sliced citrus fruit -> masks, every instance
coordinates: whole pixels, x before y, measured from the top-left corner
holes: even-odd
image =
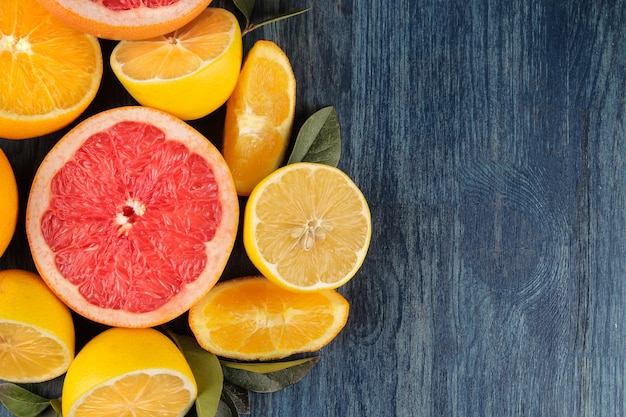
[[[60,129],[71,123],[85,110],[95,97],[101,81],[103,69],[101,49],[98,40],[61,22],[41,7],[37,0],[3,0],[0,4],[0,96],[0,136],[7,139],[22,139],[45,135]]]
[[[69,368],[65,377],[62,392],[62,408],[64,417],[134,416],[139,417],[175,417],[184,416],[191,407],[197,395],[197,386],[191,370],[183,355],[171,340],[155,329],[133,329],[111,328],[99,334],[89,341],[78,353]]]
[[[36,172],[26,210],[26,231],[34,261],[43,278],[60,298],[78,313],[96,322],[121,327],[149,327],[168,321],[183,313],[215,284],[224,269],[234,243],[239,218],[237,197],[231,175],[219,151],[201,134],[179,119],[167,113],[146,107],[131,106],[111,109],[90,117],[71,130],[53,147]]]
[[[307,293],[298,293],[286,290],[274,284],[263,277],[247,277],[228,280],[219,283],[189,311],[189,324],[199,344],[205,349],[219,356],[242,360],[266,360],[283,358],[293,354],[318,350],[332,341],[346,324],[349,312],[349,305],[345,298],[333,290],[329,290]]]
[[[361,191],[349,177],[340,169],[323,164],[300,162],[285,166],[275,171],[258,184],[251,194],[245,208],[243,231],[244,246],[249,257],[262,274],[277,284],[293,291],[311,291],[336,288],[344,284],[353,277],[364,261],[371,237],[371,219],[368,205]]]
[[[101,38],[119,40],[142,39],[161,35],[173,31],[186,24],[199,14],[210,4],[212,0],[56,0],[39,0],[42,5],[61,20],[82,31]]]
[[[0,271],[0,364],[0,379],[18,383],[31,383],[47,381],[65,373],[74,355],[74,347],[75,337],[73,320],[70,311],[50,290],[39,276],[29,271],[12,269]]]
[[[140,104],[167,111],[184,120],[198,119],[209,114],[224,104],[234,89],[239,73],[242,57],[242,39],[239,25],[235,16],[227,10],[210,6],[194,20],[178,30],[162,36],[138,41],[122,41],[113,49],[110,59],[112,70],[124,87]]]
[[[10,243],[15,231],[17,221],[19,205],[17,184],[11,164],[3,150],[0,148],[0,195],[3,197],[0,201],[0,257],[2,256]]]
[[[289,59],[279,46],[272,41],[260,40],[255,43],[246,56],[236,87],[227,103],[223,139],[223,154],[233,174],[238,194],[247,196],[258,182],[281,165],[288,145],[294,119],[296,98],[296,81]]]

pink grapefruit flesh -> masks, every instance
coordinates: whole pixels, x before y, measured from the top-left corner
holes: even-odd
[[[185,123],[166,113],[145,107],[122,107],[97,114],[78,125],[59,141],[48,154],[37,171],[30,194],[27,209],[27,232],[33,258],[41,275],[52,289],[71,309],[96,322],[119,327],[148,327],[166,322],[182,314],[214,285],[223,271],[233,246],[239,217],[238,200],[231,175],[219,152],[205,137]]]

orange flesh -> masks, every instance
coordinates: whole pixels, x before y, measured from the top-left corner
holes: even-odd
[[[85,93],[93,83],[94,66],[99,62],[93,55],[86,54],[86,51],[94,51],[88,40],[81,32],[62,24],[41,7],[14,11],[7,8],[22,6],[12,2],[4,4],[0,2],[0,67],[8,71],[0,77],[0,111],[17,115],[44,115],[57,110],[71,108],[81,101]],[[5,17],[16,15],[17,20]]]
[[[55,255],[56,266],[64,277],[79,288],[80,293],[91,303],[104,308],[119,309],[140,313],[155,310],[180,291],[184,285],[197,279],[207,264],[205,243],[213,238],[222,216],[222,208],[218,199],[218,186],[210,165],[200,156],[189,151],[182,143],[167,139],[161,130],[151,125],[131,121],[119,123],[107,130],[92,135],[77,151],[73,159],[56,174],[51,183],[53,197],[41,223],[43,236]]]
[[[193,72],[217,57],[230,45],[230,37],[228,33],[231,29],[231,22],[226,19],[219,20],[212,18],[212,14],[204,13],[191,23],[176,31],[166,35],[145,40],[126,43],[117,53],[116,59],[120,62],[124,62],[123,69],[125,74],[137,80],[171,79],[181,77]],[[205,25],[202,20],[212,22]],[[177,65],[172,65],[173,61]]]

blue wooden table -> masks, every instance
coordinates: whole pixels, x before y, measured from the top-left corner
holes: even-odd
[[[471,416],[618,416],[626,414],[626,99],[626,2],[603,0],[450,0],[377,2],[296,0],[288,2],[258,1],[256,16],[265,17],[291,8],[312,7],[310,13],[246,34],[245,46],[262,37],[281,45],[292,61],[298,84],[296,128],[318,108],[334,104],[342,127],[343,147],[340,165],[363,190],[373,215],[373,237],[368,257],[358,275],[340,290],[351,303],[351,314],[345,330],[321,352],[322,359],[301,382],[277,393],[252,395],[252,417]],[[15,267],[33,269],[26,242],[23,214],[28,186],[38,164],[61,133],[22,142],[0,140],[0,147],[7,152],[20,182],[22,209],[16,237],[0,263],[0,269]],[[112,106],[133,103],[106,68],[102,92],[83,117]],[[40,387],[44,393],[60,393],[60,381]],[[193,123],[205,130],[211,120]],[[113,44],[102,42],[106,53]],[[10,416],[3,408],[0,417]]]

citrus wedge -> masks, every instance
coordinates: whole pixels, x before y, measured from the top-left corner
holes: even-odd
[[[131,106],[107,110],[86,119],[61,138],[44,159],[35,174],[26,210],[26,231],[34,261],[42,277],[56,294],[71,308],[90,320],[116,327],[151,327],[171,320],[183,313],[212,287],[221,275],[234,245],[239,219],[239,205],[231,175],[220,153],[203,135],[181,120],[167,113],[147,107]]]
[[[116,40],[143,39],[168,33],[188,23],[210,4],[212,0],[81,0],[39,0],[42,5],[61,20],[83,32],[102,38]]]
[[[171,340],[156,330],[152,329],[133,329],[111,328],[101,333],[87,343],[76,356],[69,368],[65,377],[62,394],[62,408],[64,417],[94,417],[123,416],[146,417],[183,417],[193,404],[197,395],[197,386],[191,370],[181,352]]]
[[[0,379],[20,383],[31,383],[47,381],[61,375],[67,370],[74,355],[74,344],[75,338],[73,321],[69,309],[52,293],[39,276],[31,272],[20,270],[2,270],[0,274],[0,364]]]
[[[320,349],[334,339],[347,322],[349,311],[349,304],[339,293],[333,290],[321,291],[313,293],[296,293],[277,286],[263,277],[244,277],[230,280],[217,284],[199,303],[192,307],[189,313],[189,324],[200,345],[205,349],[219,356],[242,360],[266,360],[283,358],[296,353],[315,351]]]
[[[77,118],[93,100],[99,87],[103,71],[102,54],[98,40],[61,22],[43,8],[37,0],[1,0],[0,5],[0,88],[0,136],[7,139],[24,139],[48,134],[65,127]]]
[[[235,87],[241,66],[242,54],[242,42],[240,28],[236,17],[229,11],[221,8],[209,7],[191,22],[179,29],[166,35],[140,41],[122,41],[114,49],[110,58],[111,66],[115,74],[125,88],[140,104],[164,110],[184,120],[193,120],[207,115],[225,103]]]
[[[347,175],[337,168],[322,164],[300,162],[285,166],[275,171],[258,184],[251,194],[245,208],[243,235],[245,250],[252,261],[262,274],[277,284],[293,291],[312,291],[336,288],[344,284],[353,277],[364,261],[371,237],[371,219],[368,205],[361,191]]]
[[[289,59],[279,46],[273,42],[261,39],[255,43],[248,53],[234,91],[227,102],[223,140],[223,151],[224,157],[233,174],[238,194],[247,196],[258,182],[281,165],[288,145],[294,119],[296,99],[296,80]]]
[[[10,243],[15,231],[17,221],[19,205],[17,184],[11,164],[3,150],[0,148],[0,195],[3,197],[0,200],[0,257],[2,256]]]

